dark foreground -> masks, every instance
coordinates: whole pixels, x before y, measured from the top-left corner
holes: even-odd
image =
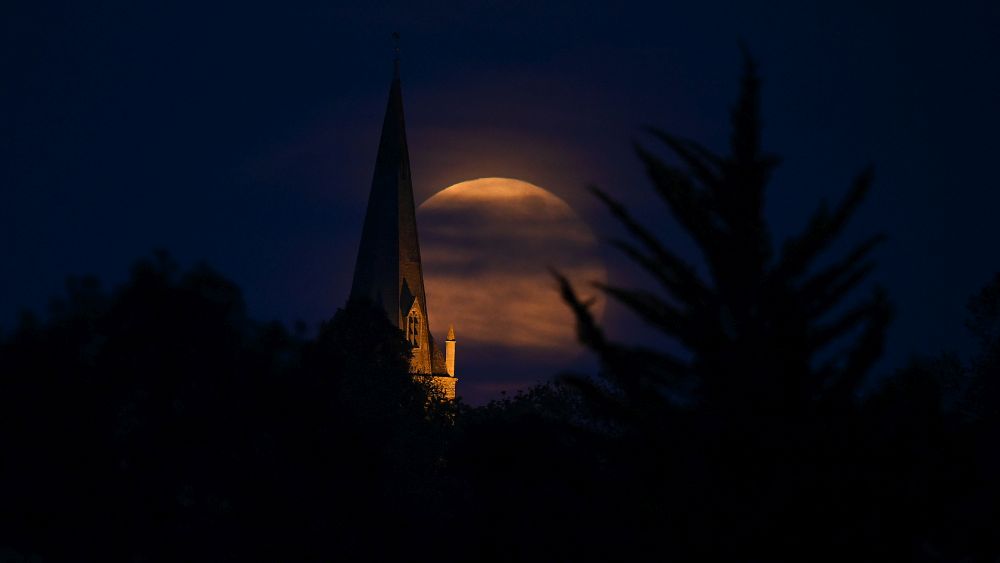
[[[864,172],[839,206],[819,210],[802,234],[776,247],[762,218],[764,186],[777,161],[760,150],[756,76],[750,64],[734,114],[731,154],[719,157],[692,142],[655,132],[685,166],[675,167],[639,149],[655,189],[704,254],[697,268],[676,257],[610,197],[598,192],[631,235],[618,245],[660,284],[656,293],[607,286],[604,290],[688,350],[684,358],[611,341],[564,282],[564,298],[576,313],[581,341],[602,361],[595,377],[571,376],[480,408],[439,402],[406,374],[407,344],[376,307],[354,302],[337,313],[314,338],[248,319],[238,288],[205,266],[182,272],[164,256],[138,263],[128,284],[109,293],[90,280],[76,279],[44,319],[27,315],[15,330],[0,336],[0,561],[354,561],[358,560],[997,561],[1000,551],[1000,275],[970,300],[968,328],[981,340],[980,353],[967,364],[947,354],[919,359],[875,386],[867,382],[892,318],[889,301],[881,289],[855,297],[872,266],[867,257],[881,237],[863,240],[841,257],[821,258],[868,191],[872,175]]]

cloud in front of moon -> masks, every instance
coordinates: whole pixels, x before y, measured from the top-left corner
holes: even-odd
[[[590,287],[590,281],[606,282],[607,275],[595,238],[589,228],[565,202],[553,194],[533,184],[509,178],[484,178],[458,183],[434,195],[420,206],[418,211],[423,267],[432,330],[442,334],[453,323],[463,347],[551,358],[570,358],[578,353],[574,317],[560,297],[551,272],[553,268],[565,274],[585,296],[594,298],[593,312],[600,317],[604,307],[604,297]]]

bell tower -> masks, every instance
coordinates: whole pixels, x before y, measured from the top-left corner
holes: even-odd
[[[453,368],[449,374],[443,353],[437,346],[429,329],[426,297],[424,287],[404,118],[397,47],[392,80],[384,119],[356,264],[350,298],[369,300],[382,308],[390,321],[404,332],[412,347],[410,374],[433,377],[436,385],[451,399],[455,396],[455,380]],[[398,42],[398,33],[393,36]]]

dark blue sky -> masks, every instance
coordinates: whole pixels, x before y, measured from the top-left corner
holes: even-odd
[[[739,72],[738,39],[745,38],[762,65],[766,145],[785,158],[771,190],[768,207],[778,236],[799,228],[820,197],[837,198],[863,164],[875,163],[878,177],[873,196],[847,234],[850,240],[879,229],[891,237],[878,254],[878,279],[887,285],[898,310],[883,371],[915,353],[970,348],[961,326],[965,298],[1000,268],[1000,192],[996,176],[1000,114],[1000,10],[995,2],[788,2],[756,3],[410,2],[341,6],[331,3],[53,2],[13,0],[0,12],[0,261],[0,327],[10,327],[20,307],[41,309],[69,274],[94,273],[110,284],[123,280],[132,261],[160,246],[185,265],[203,259],[243,286],[254,317],[317,323],[341,305],[348,291],[391,68],[390,31],[402,32],[404,90],[417,203],[451,183],[480,176],[514,176],[546,187],[570,202],[601,235],[618,232],[582,188],[596,181],[638,210],[684,253],[691,247],[664,216],[631,152],[630,143],[650,123],[723,149]],[[612,280],[642,284],[632,268],[611,257]],[[608,322],[626,337],[636,326],[612,309]]]

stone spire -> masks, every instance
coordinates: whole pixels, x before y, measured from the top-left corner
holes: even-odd
[[[385,113],[351,292],[351,300],[368,299],[383,308],[391,322],[404,331],[414,348],[410,372],[432,374],[433,340],[429,332],[426,300],[423,281],[402,99],[398,58],[394,62],[394,72]]]

